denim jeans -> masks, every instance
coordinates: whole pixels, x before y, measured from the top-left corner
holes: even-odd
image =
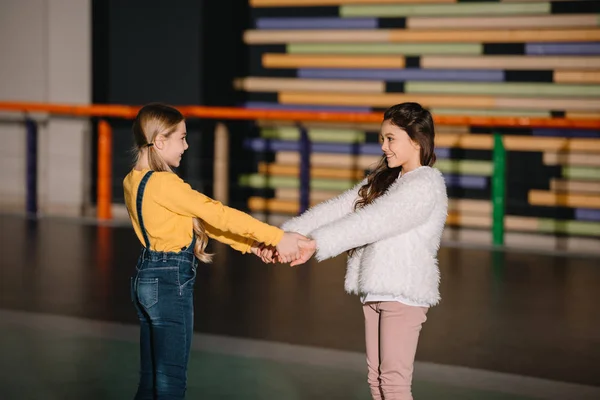
[[[159,252],[143,249],[138,262],[135,275],[131,280],[132,300],[137,310],[141,326],[140,337],[141,368],[139,384],[135,400],[172,400],[185,398],[187,375],[187,368],[193,331],[193,291],[198,261],[193,253],[194,241],[187,249],[178,253],[170,252]]]

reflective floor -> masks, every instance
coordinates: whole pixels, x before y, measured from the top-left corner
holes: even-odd
[[[553,381],[573,394],[565,398],[581,399],[595,386],[600,399],[600,320],[597,306],[600,302],[600,258],[558,256],[445,247],[440,252],[442,304],[430,310],[422,334],[417,355],[415,394],[417,399],[472,399],[536,398],[536,393],[519,396],[517,389],[472,384],[465,370],[538,379],[541,393],[553,387],[542,385]],[[136,316],[129,299],[129,281],[140,246],[131,228],[98,226],[75,220],[47,219],[35,221],[16,216],[0,216],[0,312],[15,313],[17,320],[0,317],[0,399],[109,399],[132,398],[137,376],[137,348],[135,336],[75,334],[53,322],[53,329],[44,329],[43,316],[122,325],[135,332]],[[243,256],[216,243],[211,249],[217,253],[214,265],[200,266],[196,287],[195,329],[198,335],[191,363],[189,398],[230,399],[369,399],[360,353],[364,352],[362,311],[358,299],[343,292],[344,256],[318,264],[314,260],[296,269],[281,265],[264,265],[252,256]],[[274,347],[257,354],[231,354],[231,344],[218,343],[209,348],[202,347],[205,335],[239,341],[258,339],[262,343],[312,349],[334,361],[319,365],[308,365],[306,359],[262,357]],[[356,364],[352,369],[345,368],[343,358],[328,355],[327,350],[350,355]],[[451,372],[461,371],[454,379],[447,378]],[[540,394],[537,398],[551,398],[550,394]]]

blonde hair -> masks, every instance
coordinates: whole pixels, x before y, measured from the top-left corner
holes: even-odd
[[[139,161],[143,148],[147,149],[149,169],[158,172],[173,172],[171,168],[154,148],[154,143],[157,137],[161,135],[167,138],[174,133],[178,124],[184,120],[183,115],[175,108],[159,103],[152,103],[145,106],[139,111],[133,124],[133,132],[135,144],[133,151],[135,156],[135,162]],[[193,230],[196,237],[196,242],[194,248],[194,254],[201,261],[205,263],[210,263],[213,255],[205,252],[208,241],[203,222],[198,218],[193,218]]]

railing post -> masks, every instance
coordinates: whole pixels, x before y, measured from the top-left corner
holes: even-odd
[[[300,213],[302,213],[308,209],[310,204],[310,167],[311,145],[307,130],[305,126],[301,125],[299,126],[300,132],[299,150],[300,152],[300,193]]]
[[[97,188],[97,218],[101,220],[108,220],[112,219],[112,211],[111,207],[112,203],[112,129],[109,123],[104,120],[98,120],[98,155]]]
[[[214,158],[213,185],[214,198],[222,203],[227,204],[229,200],[229,131],[224,123],[220,122],[216,124],[215,131]]]
[[[37,216],[37,143],[38,129],[37,124],[32,118],[27,118],[25,122],[27,133],[27,144],[26,157],[27,169],[26,174],[27,178],[26,193],[26,213],[30,216]]]
[[[499,132],[494,132],[493,161],[492,192],[493,217],[492,230],[493,245],[500,246],[504,244],[504,230],[505,208],[505,194],[506,184],[505,180],[506,160],[506,153],[502,136]]]

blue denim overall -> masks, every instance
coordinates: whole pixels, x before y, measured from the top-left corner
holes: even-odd
[[[150,242],[144,225],[142,213],[142,204],[145,187],[153,172],[149,171],[143,178],[138,189],[136,205],[140,227],[145,243],[138,260],[135,274],[131,280],[131,288],[132,300],[136,308],[141,325],[140,338],[141,368],[139,384],[135,400],[172,400],[185,398],[187,375],[187,368],[193,331],[193,290],[198,262],[194,254],[195,236],[190,245],[179,252],[162,252],[150,250]]]

